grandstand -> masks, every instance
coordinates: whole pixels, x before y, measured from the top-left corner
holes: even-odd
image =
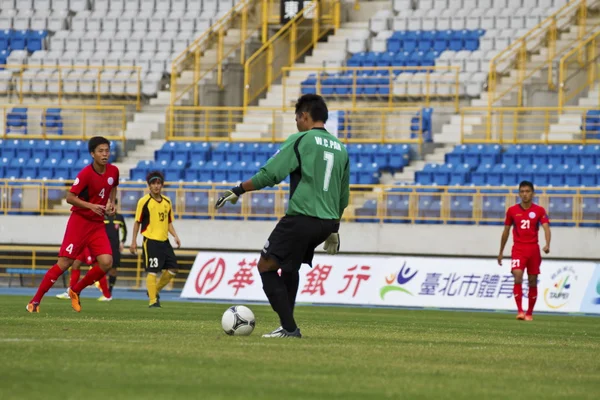
[[[263,2],[160,0],[33,1],[0,3],[0,44],[6,52],[5,91],[8,100],[18,99],[22,105],[6,106],[0,118],[5,132],[0,157],[0,177],[14,182],[38,182],[46,194],[48,182],[66,182],[87,159],[81,141],[97,131],[119,142],[116,160],[131,190],[123,193],[124,210],[129,212],[149,169],[165,171],[182,217],[217,218],[208,205],[219,185],[248,178],[275,150],[278,142],[295,129],[292,104],[300,94],[318,92],[327,98],[331,113],[328,129],[347,141],[351,160],[351,183],[357,186],[346,218],[360,222],[451,222],[455,214],[472,224],[486,206],[499,223],[507,201],[486,203],[485,189],[510,199],[508,187],[528,178],[545,188],[542,202],[550,204],[553,197],[569,198],[555,206],[574,209],[569,223],[584,224],[596,218],[594,188],[600,184],[597,153],[600,133],[597,75],[597,0],[396,0],[392,2],[364,2],[352,21],[338,23],[351,7],[332,1],[322,2],[280,26],[276,2],[265,2],[267,18],[254,18]],[[239,210],[228,209],[223,218],[269,219],[282,213],[286,195],[279,190],[252,198]],[[202,106],[213,103],[204,90],[212,82],[228,91],[225,107]],[[228,66],[243,64],[245,85],[232,91],[224,82],[233,77]],[[11,187],[10,213],[19,212],[23,193]],[[458,190],[466,192],[456,209],[441,200]],[[46,212],[61,212],[58,192],[52,188],[52,202],[44,206]],[[547,84],[549,93],[542,103],[528,89]],[[263,45],[252,53],[245,50],[260,36]],[[95,102],[95,106],[72,105],[71,98]],[[49,87],[58,82],[56,95]]]

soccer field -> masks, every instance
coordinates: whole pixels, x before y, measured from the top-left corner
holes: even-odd
[[[349,399],[408,398],[489,399],[576,398],[597,399],[600,392],[600,319],[592,317],[539,316],[532,322],[517,322],[512,314],[398,310],[394,309],[297,307],[297,319],[304,335],[303,339],[264,339],[259,336],[279,326],[275,315],[268,306],[250,306],[257,316],[257,328],[250,337],[228,337],[221,331],[220,318],[227,305],[215,304],[165,302],[162,309],[148,309],[146,302],[127,300],[99,303],[89,299],[82,299],[83,312],[73,313],[68,302],[48,297],[43,303],[41,314],[26,314],[25,305],[30,298],[17,296],[2,296],[0,320],[0,399],[221,399]]]

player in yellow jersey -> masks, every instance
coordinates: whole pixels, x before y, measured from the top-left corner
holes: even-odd
[[[137,254],[137,237],[140,227],[143,238],[143,261],[147,274],[147,288],[150,308],[156,307],[160,308],[159,293],[176,275],[178,268],[178,264],[172,247],[168,238],[169,233],[174,237],[178,249],[180,245],[180,240],[172,224],[172,207],[170,199],[162,194],[162,190],[164,183],[164,175],[158,171],[153,171],[147,175],[147,182],[150,193],[142,197],[137,204],[133,234],[130,250],[132,254]],[[162,271],[160,278],[157,283],[157,275],[158,271]]]

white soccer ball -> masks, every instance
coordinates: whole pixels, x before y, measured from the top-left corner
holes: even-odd
[[[252,311],[248,307],[242,306],[232,306],[225,311],[222,317],[222,328],[227,335],[242,336],[248,336],[253,332],[255,325],[255,317]]]

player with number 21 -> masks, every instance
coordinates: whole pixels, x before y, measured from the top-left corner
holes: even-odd
[[[534,188],[533,182],[524,181],[519,184],[519,195],[522,203],[511,206],[506,213],[505,225],[501,240],[501,244],[497,263],[502,266],[503,252],[509,236],[510,228],[513,227],[513,245],[511,257],[511,268],[514,279],[514,286],[513,291],[518,311],[517,320],[533,321],[532,316],[538,293],[537,282],[542,259],[538,242],[539,228],[541,224],[544,231],[545,239],[544,253],[549,254],[551,235],[549,224],[549,218],[545,209],[533,202]],[[525,313],[522,306],[522,282],[525,269],[527,270],[529,287],[528,300],[528,309]]]

